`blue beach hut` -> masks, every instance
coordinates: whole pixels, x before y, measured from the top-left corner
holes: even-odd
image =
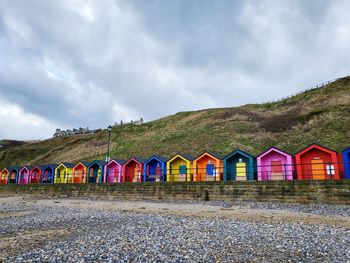
[[[57,167],[57,165],[55,164],[50,164],[46,165],[42,165],[41,168],[42,169],[41,180],[42,183],[54,183],[54,176],[55,170]]]
[[[19,169],[20,171],[20,167],[11,167],[7,170],[9,171],[9,175],[8,184],[17,184]]]
[[[103,180],[104,174],[104,169],[107,163],[105,161],[99,160],[94,160],[93,163],[92,161],[88,167],[88,177],[87,182],[100,183],[101,183],[105,180]]]
[[[148,159],[148,160],[144,162],[144,182],[156,182],[165,181],[166,179],[166,166],[168,159],[169,158],[154,155],[153,156]]]
[[[343,166],[344,164],[344,171],[345,179],[350,179],[350,147],[346,149],[342,152]]]

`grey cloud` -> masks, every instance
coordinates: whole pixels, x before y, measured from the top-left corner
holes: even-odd
[[[349,50],[350,23],[346,12],[350,7],[348,1],[279,1],[275,0],[255,1],[114,1],[110,0],[92,1],[53,1],[36,0],[27,5],[18,0],[0,1],[0,62],[0,99],[21,107],[24,112],[40,116],[47,130],[54,125],[68,128],[74,126],[104,127],[108,123],[122,119],[143,117],[149,120],[180,111],[212,107],[233,106],[245,103],[270,100],[296,92],[322,81],[347,74],[350,66]],[[47,136],[51,135],[52,131],[46,130]]]

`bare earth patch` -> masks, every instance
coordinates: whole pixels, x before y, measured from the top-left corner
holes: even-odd
[[[0,262],[5,261],[9,255],[13,255],[32,249],[42,246],[45,242],[54,240],[58,240],[66,236],[68,230],[63,229],[44,230],[36,229],[32,231],[17,232],[12,235],[7,236],[3,237],[0,237],[0,252],[1,250]]]
[[[1,212],[0,210],[0,219],[11,217],[19,217],[29,215],[34,213],[35,212],[27,211],[21,211],[5,212]]]

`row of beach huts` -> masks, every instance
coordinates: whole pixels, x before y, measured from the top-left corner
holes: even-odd
[[[113,159],[108,162],[97,160],[90,162],[66,163],[3,168],[0,172],[0,184],[56,183],[112,183],[135,182],[176,182],[193,181],[197,182],[208,181],[235,181],[258,180],[307,180],[350,179],[350,147],[340,153],[325,147],[316,144],[312,144],[294,155],[288,153],[275,147],[270,148],[256,157],[239,149],[235,150],[226,156],[222,157],[211,152],[204,152],[197,157],[184,154],[177,154],[171,158],[167,158],[154,155],[147,160],[134,157],[127,160]]]

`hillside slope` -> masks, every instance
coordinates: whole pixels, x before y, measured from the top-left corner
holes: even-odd
[[[196,155],[205,150],[210,150],[225,155],[237,147],[256,155],[271,146],[276,146],[293,153],[312,143],[318,143],[339,151],[350,145],[350,77],[346,77],[320,88],[307,91],[295,96],[272,103],[246,105],[239,107],[212,109],[189,112],[183,112],[138,126],[126,126],[113,128],[112,132],[111,157],[128,158],[132,156],[148,157],[154,154],[165,156],[170,156],[178,152],[183,152]],[[0,151],[0,167],[12,165],[53,163],[69,161],[104,159],[107,146],[107,130],[91,135],[51,139],[39,142],[34,142]]]

